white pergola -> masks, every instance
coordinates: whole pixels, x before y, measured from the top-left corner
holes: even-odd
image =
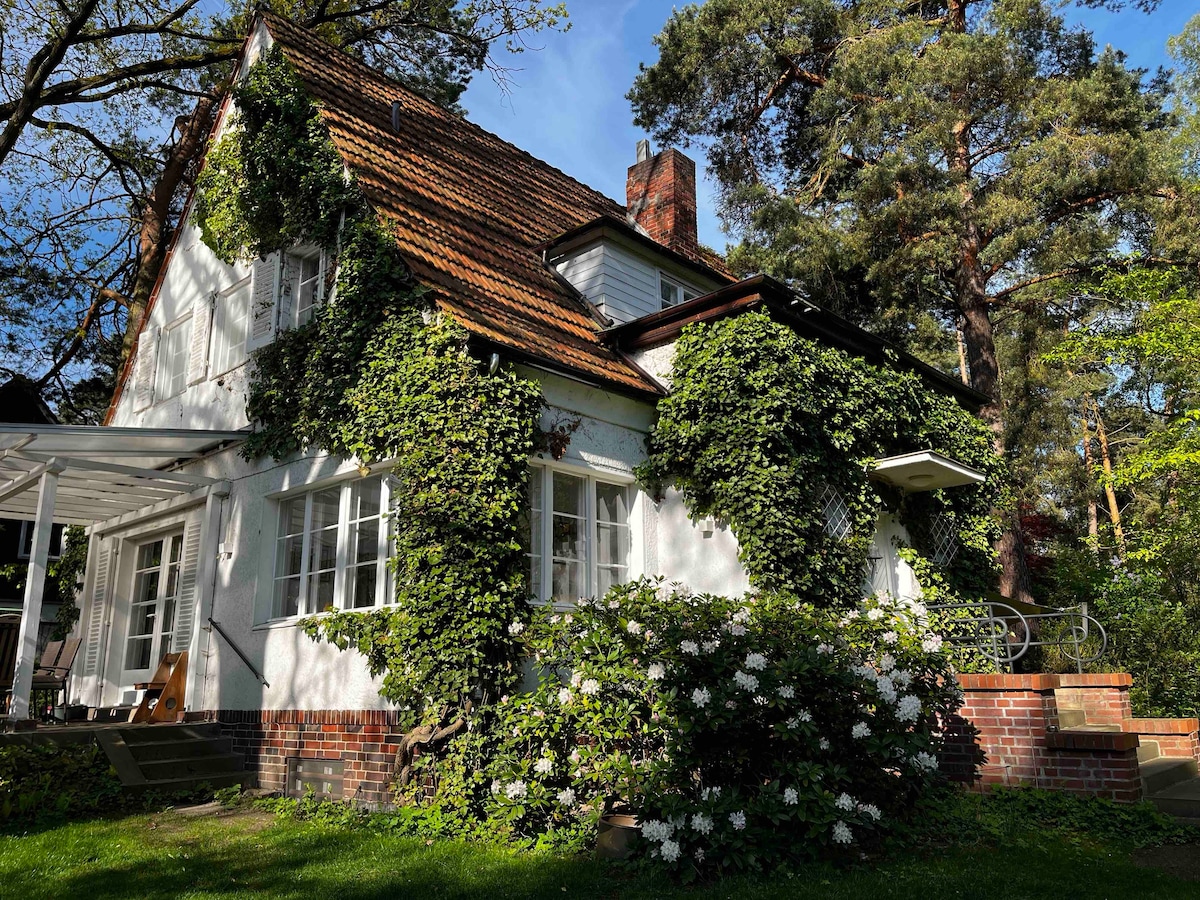
[[[54,523],[88,526],[115,524],[151,509],[155,513],[204,501],[206,507],[201,546],[213,548],[218,524],[218,499],[228,493],[228,484],[219,478],[177,471],[177,465],[221,446],[245,439],[246,432],[51,425],[0,424],[0,518],[22,519],[34,522],[9,716],[14,721],[27,718],[52,527]],[[215,553],[205,553],[201,584],[211,587]]]

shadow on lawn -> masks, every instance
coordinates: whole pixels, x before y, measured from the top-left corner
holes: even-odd
[[[52,879],[52,895],[96,900],[173,897],[186,893],[215,897],[260,893],[281,898],[334,897],[347,900],[417,896],[452,898],[554,897],[610,894],[630,878],[621,869],[592,860],[570,860],[487,852],[467,844],[436,842],[430,845],[363,832],[278,826],[215,844],[205,842],[203,834],[185,841],[170,841],[157,848],[142,846],[139,858],[112,865],[97,859],[79,870]],[[44,871],[26,897],[48,887]],[[653,887],[640,878],[639,888]]]

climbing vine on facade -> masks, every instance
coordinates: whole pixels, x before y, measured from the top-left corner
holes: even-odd
[[[539,386],[504,368],[491,372],[468,352],[466,330],[442,315],[411,276],[389,232],[349,178],[314,105],[280,50],[267,51],[235,91],[237,121],[211,152],[197,184],[196,218],[205,242],[225,261],[243,260],[302,244],[325,250],[337,275],[331,298],[306,326],[283,332],[255,354],[247,411],[258,427],[245,446],[247,456],[283,458],[313,446],[368,466],[391,461],[394,604],[372,612],[330,612],[304,622],[309,636],[364,653],[374,674],[383,674],[383,696],[411,714],[410,724],[439,718],[481,697],[512,689],[519,674],[518,645],[509,625],[528,617],[527,588],[518,522],[541,403]]]
[[[873,364],[802,337],[761,311],[686,327],[677,342],[671,395],[660,402],[660,418],[651,435],[651,453],[638,474],[656,492],[666,485],[678,486],[692,516],[714,516],[728,522],[739,542],[741,558],[756,589],[790,593],[824,606],[849,606],[861,599],[864,565],[880,509],[896,512],[924,556],[937,556],[932,522],[946,522],[956,550],[942,565],[955,587],[982,588],[992,579],[997,523],[991,512],[997,503],[1000,466],[984,425],[952,399],[927,387],[917,375]],[[907,495],[867,478],[873,459],[931,448],[988,474],[983,485]]]

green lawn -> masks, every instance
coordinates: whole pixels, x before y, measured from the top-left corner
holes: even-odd
[[[1028,835],[1006,846],[957,849],[868,864],[847,872],[816,868],[791,878],[725,881],[713,887],[685,890],[596,861],[527,854],[450,841],[434,842],[273,817],[263,811],[245,810],[220,817],[185,818],[173,812],[70,824],[25,834],[0,836],[0,896],[18,898],[77,898],[276,897],[313,898],[527,898],[596,897],[799,898],[830,897],[872,900],[958,898],[1190,898],[1200,897],[1200,883],[1179,880],[1154,869],[1139,868],[1116,849]]]

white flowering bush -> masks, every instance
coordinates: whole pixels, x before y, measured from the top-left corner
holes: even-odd
[[[928,651],[929,635],[917,608],[878,597],[843,615],[817,610],[788,598],[771,595],[734,599],[666,590],[655,582],[643,581],[615,589],[599,602],[582,601],[570,615],[549,610],[535,617],[523,634],[538,671],[536,687],[481,709],[472,725],[472,736],[455,746],[450,791],[493,831],[534,840],[547,835],[591,837],[596,816],[618,804],[630,807],[642,823],[642,854],[685,875],[796,861],[870,842],[905,816],[915,797],[937,777],[937,722],[959,706],[958,688],[941,650]],[[424,762],[437,773],[439,760]]]

